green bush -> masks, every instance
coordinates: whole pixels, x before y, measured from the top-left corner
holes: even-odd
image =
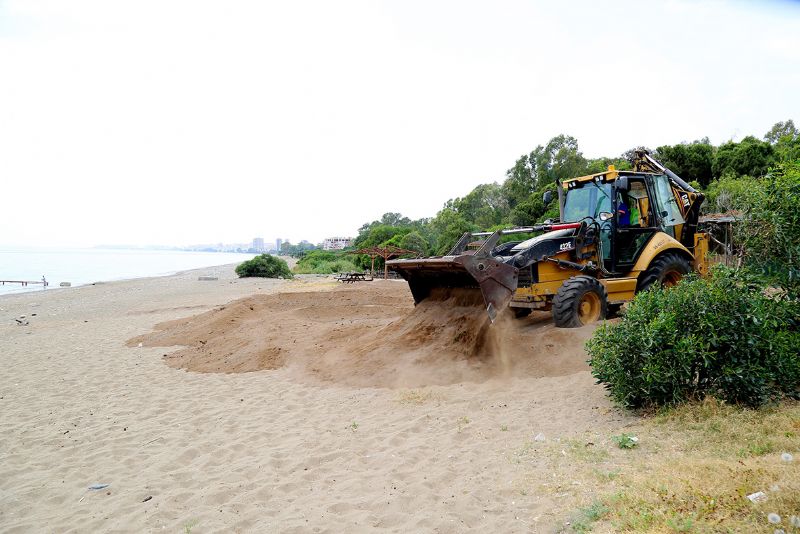
[[[300,274],[329,274],[353,271],[358,270],[352,259],[339,252],[327,251],[311,251],[298,261],[293,272]]]
[[[745,265],[757,271],[763,280],[772,285],[782,287],[796,298],[800,298],[800,161],[780,165],[762,180],[761,187],[755,189],[750,205],[746,207],[743,220],[735,226],[735,242],[741,246],[744,257]]]
[[[587,343],[593,376],[608,389],[612,398],[625,406],[634,408],[674,404],[711,395],[728,402],[757,406],[784,396],[800,397],[800,331],[800,302],[771,293],[739,272],[719,267],[713,270],[711,279],[687,278],[670,289],[657,288],[638,294],[619,323],[602,325]]]
[[[236,274],[240,277],[255,277],[278,278],[292,278],[292,274],[285,260],[266,254],[262,254],[237,266],[235,270]]]

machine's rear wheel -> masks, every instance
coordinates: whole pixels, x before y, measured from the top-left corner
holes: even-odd
[[[678,253],[669,252],[655,259],[645,271],[640,275],[638,285],[637,291],[644,291],[650,288],[654,283],[659,282],[665,287],[670,287],[676,285],[684,276],[690,272],[691,268],[687,259]]]
[[[606,317],[608,304],[606,288],[596,279],[588,276],[578,276],[569,279],[562,284],[553,300],[552,309],[555,325],[559,327],[570,328],[578,327],[598,321]]]

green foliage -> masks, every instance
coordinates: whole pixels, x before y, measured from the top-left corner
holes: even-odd
[[[713,182],[706,191],[706,199],[703,205],[703,210],[707,213],[726,213],[730,211],[742,211],[752,204],[755,192],[760,186],[760,180],[749,177],[738,177],[727,176]]]
[[[747,136],[739,144],[731,141],[720,146],[717,150],[712,166],[713,174],[718,177],[729,175],[740,176],[752,176],[759,177],[764,175],[776,162],[773,146],[769,142],[759,140],[752,136]]]
[[[602,325],[587,344],[593,376],[608,388],[612,397],[624,406],[637,408],[655,405],[671,405],[708,395],[730,402],[756,406],[780,397],[800,395],[800,358],[796,352],[800,342],[800,302],[775,295],[768,296],[763,288],[734,271],[720,267],[714,270],[710,279],[688,278],[669,289],[656,288],[638,294],[619,323]]]
[[[577,514],[573,517],[571,522],[572,530],[577,533],[584,533],[591,532],[592,530],[593,523],[603,518],[609,513],[610,509],[601,502],[599,501],[594,501],[589,507],[579,510]]]
[[[671,170],[687,181],[695,180],[703,187],[707,187],[713,178],[712,167],[714,156],[714,150],[708,139],[705,139],[688,144],[680,144],[672,146],[662,146],[657,149],[654,157]]]
[[[750,194],[751,200],[745,209],[743,221],[736,225],[736,241],[741,245],[746,265],[756,270],[768,283],[782,287],[796,298],[800,298],[800,160],[790,163],[782,164],[756,186]]]
[[[422,255],[427,255],[428,249],[428,243],[418,231],[412,231],[402,236],[398,247],[408,250],[413,250],[418,252]]]
[[[778,161],[783,162],[792,162],[800,159],[800,132],[795,126],[792,120],[787,120],[789,121],[776,123],[768,133],[763,137],[773,145]]]
[[[292,278],[292,274],[285,260],[268,254],[262,254],[237,266],[235,270],[236,274],[240,277],[254,277],[277,278]]]
[[[295,245],[292,244],[287,241],[282,243],[281,246],[280,252],[282,255],[286,255],[294,257],[301,257],[309,251],[318,249],[316,246],[307,241],[303,240],[299,244]]]
[[[431,222],[431,226],[433,233],[436,237],[433,249],[435,254],[445,254],[458,240],[466,231],[473,231],[478,228],[474,223],[467,220],[462,215],[452,208],[444,207]]]
[[[465,219],[471,221],[479,228],[487,228],[502,222],[509,209],[509,201],[503,194],[502,188],[497,183],[483,184],[476,187],[467,195],[463,198],[457,198],[449,202],[446,206],[455,211]]]
[[[346,257],[342,252],[316,250],[308,253],[300,259],[294,269],[295,273],[302,274],[329,274],[345,272],[350,272],[358,270],[351,257]]]
[[[617,444],[618,448],[625,449],[632,449],[638,445],[638,438],[634,435],[623,433],[624,434],[616,435],[612,436],[612,441]]]

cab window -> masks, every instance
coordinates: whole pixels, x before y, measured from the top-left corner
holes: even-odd
[[[600,212],[612,212],[611,199],[612,189],[610,184],[598,184],[591,182],[580,187],[573,189],[567,191],[564,207],[564,222],[576,222],[588,217],[599,219]]]
[[[684,224],[685,221],[678,205],[668,178],[666,175],[659,175],[654,177],[654,182],[656,190],[656,202],[657,208],[664,226],[669,227]]]

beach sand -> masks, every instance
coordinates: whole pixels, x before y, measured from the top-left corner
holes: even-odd
[[[592,329],[560,330],[540,315],[488,331],[466,314],[445,316],[424,307],[414,308],[405,281],[379,281],[340,286],[330,278],[309,277],[293,280],[236,279],[231,265],[161,277],[14,295],[0,298],[0,532],[353,532],[379,530],[402,532],[554,532],[563,527],[571,511],[593,500],[592,487],[575,479],[563,448],[576,443],[599,443],[631,420],[613,407],[589,373],[582,346]],[[215,281],[197,281],[205,273],[220,277]],[[26,315],[30,325],[16,325],[18,316]],[[88,490],[92,484],[109,484],[101,490]]]

